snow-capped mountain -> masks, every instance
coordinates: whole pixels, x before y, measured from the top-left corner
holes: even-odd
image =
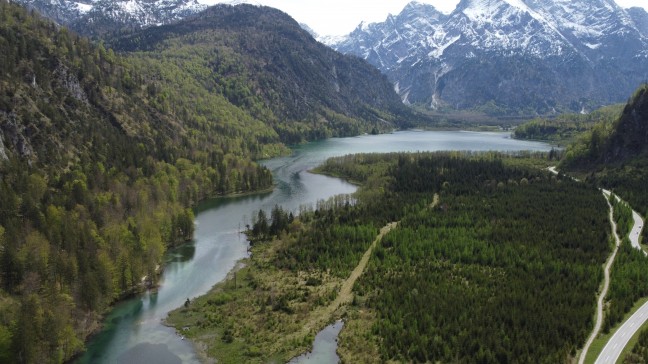
[[[200,3],[196,0],[83,0],[79,1],[67,0],[16,0],[20,3],[39,12],[44,16],[52,19],[82,34],[95,35],[123,29],[136,29],[156,25],[166,24],[175,21],[204,10],[207,6]]]
[[[361,24],[350,35],[328,45],[344,53],[354,54],[369,61],[389,76],[405,103],[425,104],[431,107],[446,107],[481,110],[492,114],[516,112],[524,114],[547,113],[564,110],[583,111],[599,105],[622,101],[643,81],[648,80],[648,13],[641,8],[623,9],[612,0],[462,0],[451,14],[445,15],[430,5],[414,2],[407,5],[400,14],[388,17],[383,23]]]

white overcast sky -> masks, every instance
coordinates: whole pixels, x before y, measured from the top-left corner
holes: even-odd
[[[320,35],[346,35],[355,29],[361,21],[372,22],[383,22],[389,14],[397,14],[412,0],[284,0],[254,0],[248,1],[280,9],[289,14],[298,21],[307,25]],[[460,0],[419,0],[419,2],[432,4],[440,11],[450,13],[456,6]],[[636,6],[640,6],[648,9],[648,0],[615,0],[618,4],[625,8]],[[228,3],[232,0],[199,0],[199,2],[207,4]]]

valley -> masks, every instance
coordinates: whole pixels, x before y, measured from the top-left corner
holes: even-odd
[[[280,10],[247,1],[209,6],[193,0],[139,1],[0,0],[0,363],[110,363],[287,362],[310,350],[313,340],[324,345],[322,360],[349,362],[575,363],[648,361],[648,332],[641,318],[648,295],[648,269],[642,216],[648,216],[648,85],[648,13],[641,7],[625,9],[612,0],[460,0],[454,10],[443,13],[426,3],[413,2],[383,22],[363,23],[347,36],[318,38],[314,31]],[[621,198],[602,198],[601,188]]]

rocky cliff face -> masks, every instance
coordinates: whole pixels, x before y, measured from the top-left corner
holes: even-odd
[[[648,13],[639,8],[627,10],[621,8],[612,0],[573,1],[560,0],[462,0],[450,15],[442,14],[430,5],[415,2],[408,4],[400,14],[388,17],[384,23],[362,24],[345,38],[330,45],[335,49],[364,58],[388,75],[404,103],[423,104],[432,108],[478,109],[492,114],[545,114],[563,111],[586,111],[600,105],[624,100],[648,75],[648,39],[646,35]]]

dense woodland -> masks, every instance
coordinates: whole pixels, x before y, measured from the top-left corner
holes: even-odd
[[[561,114],[552,119],[548,119],[536,118],[517,127],[514,132],[514,136],[519,139],[544,140],[560,143],[570,143],[576,140],[582,134],[591,130],[599,123],[611,124],[618,119],[624,105],[621,104],[617,105],[607,106],[586,114]]]
[[[644,329],[640,334],[637,342],[630,353],[625,357],[624,364],[639,364],[648,363],[648,330]]]
[[[277,239],[259,253],[264,259],[253,260],[247,276],[257,277],[265,271],[284,277],[312,277],[293,288],[269,282],[245,284],[245,294],[230,290],[231,280],[188,311],[183,309],[171,316],[174,321],[187,314],[185,324],[197,322],[196,335],[206,337],[230,335],[211,352],[224,362],[233,362],[228,344],[244,354],[254,348],[255,357],[243,357],[252,362],[263,362],[265,351],[277,353],[276,344],[264,341],[268,327],[260,322],[290,322],[321,311],[327,300],[308,306],[310,285],[329,286],[328,276],[346,278],[381,227],[395,220],[400,224],[383,238],[372,254],[367,270],[355,286],[352,306],[340,308],[354,344],[341,337],[339,351],[348,362],[366,362],[368,357],[408,362],[543,363],[565,362],[574,357],[592,327],[596,293],[602,276],[602,265],[611,249],[606,203],[599,191],[584,184],[554,176],[539,169],[524,167],[525,162],[493,153],[478,155],[455,153],[419,153],[346,156],[329,160],[319,170],[324,173],[346,177],[363,184],[352,200],[345,196],[304,211],[293,223],[275,224],[275,234],[268,233],[274,219],[259,215],[249,233]],[[239,311],[252,315],[238,329],[222,331],[233,324],[227,318],[206,322],[198,317],[244,317]],[[215,305],[214,301],[225,293],[238,298],[238,303]],[[433,206],[434,194],[439,194],[439,202]],[[279,207],[272,215],[281,216]]]
[[[37,363],[66,361],[82,349],[85,338],[99,326],[100,314],[119,298],[156,283],[163,254],[170,245],[192,238],[193,229],[192,205],[205,198],[272,188],[272,174],[253,161],[288,153],[287,144],[334,136],[384,131],[409,124],[403,121],[417,116],[402,104],[387,80],[363,61],[340,55],[319,44],[286,15],[249,6],[221,6],[176,25],[123,36],[108,43],[93,43],[6,0],[0,0],[0,355],[3,361]]]
[[[435,209],[422,209],[405,215],[398,228],[384,238],[375,251],[368,270],[359,283],[357,292],[364,307],[376,310],[378,318],[371,332],[379,338],[379,350],[383,359],[423,362],[565,362],[579,348],[590,328],[595,293],[601,274],[601,264],[609,250],[606,231],[604,201],[595,190],[567,181],[557,181],[529,171],[513,170],[504,166],[501,161],[476,161],[448,158],[401,158],[390,174],[395,180],[391,189],[399,193],[430,193],[441,190],[441,202]]]
[[[192,237],[193,229],[192,205],[205,198],[272,188],[272,174],[253,160],[287,153],[286,144],[408,126],[420,116],[403,106],[386,79],[362,61],[326,50],[282,13],[260,15],[256,6],[220,7],[183,22],[111,39],[105,44],[95,44],[4,0],[0,4],[0,362],[62,363],[78,353],[108,307],[118,299],[155,283],[165,249]],[[258,239],[290,237],[271,257],[272,266],[283,272],[315,272],[308,286],[317,286],[319,277],[345,278],[384,224],[401,220],[401,226],[385,238],[374,253],[367,275],[358,283],[353,307],[374,313],[373,329],[363,334],[371,344],[379,346],[381,359],[414,361],[553,362],[571,358],[591,326],[595,293],[608,247],[604,203],[595,189],[527,168],[509,167],[499,155],[422,154],[349,156],[331,161],[321,170],[365,184],[357,195],[322,203],[298,219],[277,206],[268,217],[258,213],[253,228]],[[635,116],[645,108],[646,87],[638,91],[617,122],[597,125],[586,138],[567,151],[565,166],[576,168],[619,159],[624,163],[589,176],[589,180],[613,188],[641,212],[648,210],[646,159],[629,157],[643,154],[632,134],[619,135],[619,124],[639,128]],[[331,292],[307,297],[265,295],[269,313],[285,315],[296,313],[294,299],[323,306],[336,296]],[[644,286],[629,289],[622,283],[611,288],[610,326],[637,296],[646,294]],[[624,279],[644,273],[634,251],[623,248],[619,257],[629,267],[616,273]],[[227,341],[235,343],[240,332],[228,329]],[[433,194],[441,195],[441,204],[430,210]],[[459,309],[456,300],[469,303]]]
[[[181,117],[165,103],[162,95],[171,93],[171,88],[153,80],[157,77],[100,45],[96,46],[19,7],[1,1],[0,7],[0,128],[3,139],[0,166],[0,352],[3,362],[58,363],[68,359],[80,350],[87,335],[97,328],[99,314],[118,298],[156,282],[162,256],[169,245],[192,238],[193,214],[189,206],[209,196],[269,188],[272,183],[271,173],[250,160],[280,149],[276,132],[230,104],[226,115],[199,120],[200,110],[192,110],[192,117]],[[244,140],[262,140],[267,135],[265,145],[241,143]]]
[[[632,208],[644,216],[648,216],[648,146],[648,85],[644,84],[636,90],[625,106],[619,118],[611,123],[603,122],[597,124],[591,131],[586,133],[574,143],[568,147],[561,163],[561,169],[582,175],[587,182],[612,190],[629,203]],[[643,229],[643,240],[648,239],[648,229]]]

